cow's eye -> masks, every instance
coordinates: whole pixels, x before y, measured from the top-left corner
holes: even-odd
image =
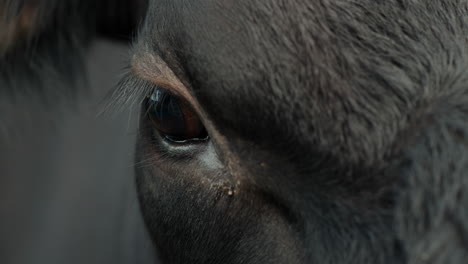
[[[162,88],[156,88],[153,92],[147,99],[146,102],[147,113],[157,131],[168,141],[179,143],[183,143],[197,141],[203,141],[208,139],[208,134],[203,124],[197,114],[186,101]]]

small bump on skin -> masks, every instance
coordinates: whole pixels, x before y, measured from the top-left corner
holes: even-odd
[[[229,186],[225,186],[224,185],[223,190],[227,190],[227,194],[230,196],[234,196],[232,195],[236,194],[235,187]]]

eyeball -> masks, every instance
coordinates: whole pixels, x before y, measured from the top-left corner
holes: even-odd
[[[203,141],[209,138],[208,134],[198,115],[186,101],[179,97],[162,88],[156,88],[146,100],[146,107],[147,114],[155,128],[166,140],[179,143],[198,141]]]

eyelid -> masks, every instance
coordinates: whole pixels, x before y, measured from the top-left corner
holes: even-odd
[[[204,116],[198,103],[189,91],[161,59],[158,59],[152,55],[142,57],[134,56],[129,66],[125,70],[124,74],[116,86],[116,87],[100,112],[100,115],[108,113],[123,111],[124,109],[131,108],[136,105],[140,105],[156,88],[162,88],[168,91],[174,95],[182,98],[188,103],[199,116]],[[152,62],[152,64],[147,63]]]
[[[131,71],[133,75],[152,84],[156,87],[159,87],[167,90],[173,94],[182,98],[191,105],[192,108],[199,114],[201,114],[201,109],[194,97],[187,88],[161,58],[152,54],[145,54],[144,56],[140,55],[134,55],[131,62]]]

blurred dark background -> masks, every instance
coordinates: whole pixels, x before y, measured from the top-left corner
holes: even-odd
[[[14,92],[8,91],[4,81],[0,84],[0,111],[0,264],[78,263],[154,263],[154,253],[139,212],[133,175],[133,150],[136,131],[136,117],[129,110],[111,114],[97,115],[102,109],[108,93],[116,83],[127,61],[128,46],[122,42],[99,38],[91,42],[86,58],[88,78],[81,84],[84,88],[71,91],[49,90],[45,99],[40,96],[43,92],[28,90]]]

